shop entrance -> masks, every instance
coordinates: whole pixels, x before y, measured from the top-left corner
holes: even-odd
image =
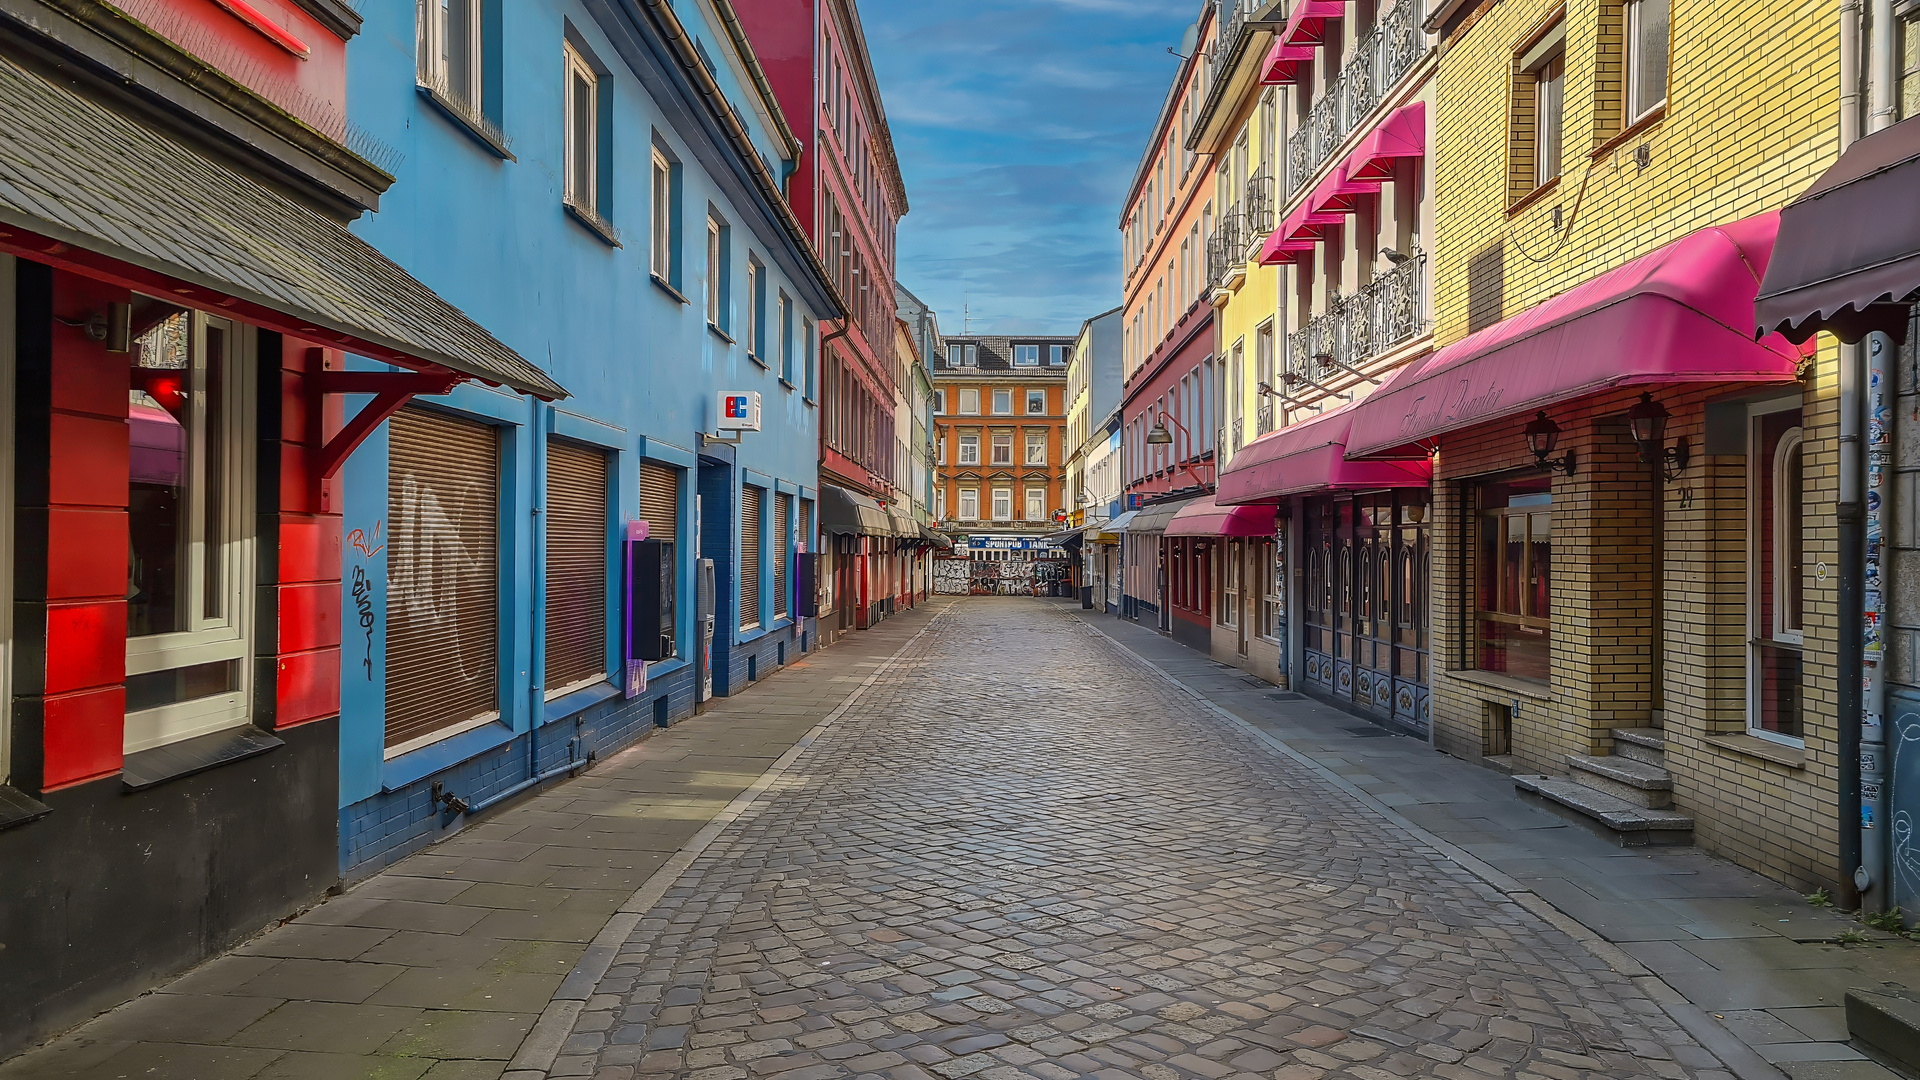
[[[1313,498],[1305,502],[1304,689],[1342,705],[1423,733],[1428,730],[1429,659],[1428,639],[1429,494],[1424,488]]]

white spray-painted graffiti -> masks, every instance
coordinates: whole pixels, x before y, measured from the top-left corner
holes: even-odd
[[[389,618],[393,633],[458,645],[439,654],[443,676],[467,687],[496,679],[492,636],[460,633],[460,621],[474,614],[456,600],[475,578],[487,582],[496,581],[496,559],[494,550],[470,550],[456,522],[457,508],[450,514],[432,483],[422,483],[411,474],[401,477],[400,510],[389,535]],[[455,493],[457,501],[490,508],[494,505],[493,492],[476,489]]]
[[[966,595],[970,592],[971,574],[971,560],[952,558],[939,558],[934,561],[934,590],[937,594],[948,595]]]

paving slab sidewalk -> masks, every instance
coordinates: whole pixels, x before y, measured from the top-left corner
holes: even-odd
[[[1793,1080],[1893,1080],[1894,1075],[1848,1044],[1842,997],[1848,988],[1920,988],[1920,946],[1875,931],[1867,945],[1841,946],[1834,939],[1856,922],[1732,863],[1692,847],[1624,848],[1518,792],[1505,774],[1439,753],[1419,739],[1395,735],[1352,714],[1276,687],[1129,621],[1083,611],[1082,618],[1190,689],[1281,741],[1393,812],[1487,865],[1579,923],[1652,973]]]
[[[748,690],[610,757],[590,771],[485,815],[467,828],[249,942],[37,1049],[0,1065],[3,1080],[134,1077],[168,1080],[497,1080],[592,942],[629,898],[931,620],[938,603],[907,612],[789,665]]]

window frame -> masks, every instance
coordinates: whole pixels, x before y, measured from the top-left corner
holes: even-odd
[[[1023,464],[1029,466],[1039,465],[1044,467],[1047,463],[1048,451],[1047,432],[1026,432],[1024,440],[1024,451]],[[1035,452],[1037,446],[1038,452],[1037,459]]]
[[[1622,75],[1625,94],[1625,126],[1632,126],[1666,106],[1670,90],[1671,65],[1672,17],[1671,0],[1624,0]],[[1641,72],[1639,67],[1640,23],[1642,12],[1648,3],[1659,3],[1667,8],[1667,46],[1661,72],[1661,93],[1657,100],[1641,103]]]
[[[1543,514],[1548,520],[1549,575],[1552,567],[1552,524],[1556,509],[1549,484],[1545,502],[1524,501],[1519,506],[1509,505],[1498,507],[1482,507],[1477,501],[1470,520],[1476,532],[1469,547],[1469,561],[1472,571],[1468,582],[1470,619],[1467,629],[1470,643],[1468,654],[1472,670],[1488,670],[1480,667],[1482,650],[1480,623],[1491,622],[1533,630],[1544,630],[1547,634],[1549,678],[1551,682],[1552,608],[1551,584],[1549,579],[1548,610],[1545,616],[1528,610],[1533,606],[1531,582],[1534,551],[1530,519],[1527,526],[1527,541],[1521,545],[1520,594],[1514,606],[1522,610],[1512,613],[1497,609],[1503,606],[1506,581],[1508,520],[1516,517],[1524,519]],[[1494,574],[1496,594],[1495,610],[1482,608],[1480,595],[1481,543],[1491,520],[1499,523],[1495,545],[1498,562]],[[1493,673],[1531,683],[1542,681],[1529,676],[1500,671]],[[1521,499],[1531,500],[1540,493],[1522,494]]]
[[[776,332],[779,336],[780,378],[791,388],[794,384],[794,355],[793,318],[794,310],[792,301],[784,289],[776,289]]]
[[[1559,179],[1564,171],[1565,147],[1565,48],[1563,42],[1547,52],[1535,66],[1529,69],[1534,83],[1534,110],[1532,163],[1533,187],[1538,189]],[[1546,150],[1550,143],[1552,148],[1551,169],[1549,173]]]
[[[679,286],[679,223],[675,205],[678,201],[678,165],[656,144],[651,149],[649,236],[649,269],[653,277],[677,290]]]
[[[1026,520],[1032,522],[1043,522],[1047,520],[1046,501],[1047,490],[1045,486],[1028,485],[1024,488]]]
[[[1046,400],[1046,392],[1042,389],[1028,389],[1026,393],[1026,415],[1047,415]],[[1035,408],[1036,397],[1039,402],[1039,407]]]
[[[1011,389],[994,388],[991,392],[992,415],[1012,415],[1012,393]]]
[[[416,63],[419,73],[428,77],[430,89],[477,114],[482,114],[485,83],[485,0],[466,0],[469,15],[466,33],[470,72],[465,86],[456,86],[446,60],[446,45],[451,35],[443,0],[421,0],[417,8],[418,34]]]
[[[1039,344],[1017,344],[1013,346],[1014,355],[1013,366],[1040,366]]]
[[[257,563],[254,511],[257,409],[254,395],[257,330],[231,319],[189,309],[189,362],[194,372],[196,418],[204,418],[207,331],[221,329],[228,349],[221,379],[226,396],[221,471],[227,486],[224,526],[230,537],[221,561],[227,584],[224,597],[230,616],[210,619],[199,613],[198,599],[204,596],[206,489],[200,484],[207,461],[203,450],[189,448],[195,487],[190,487],[185,515],[189,522],[187,593],[195,599],[186,630],[126,637],[124,672],[128,678],[210,663],[229,662],[238,666],[232,691],[125,713],[122,751],[130,754],[249,723],[253,676],[254,588]],[[206,430],[204,421],[194,424],[195,448],[204,446]]]
[[[745,299],[747,309],[742,341],[749,357],[765,365],[765,268],[758,258],[749,250],[746,269],[747,283]]]
[[[1749,404],[1747,411],[1747,513],[1746,590],[1748,647],[1746,653],[1745,733],[1763,740],[1790,747],[1804,747],[1807,716],[1804,707],[1797,718],[1803,734],[1796,736],[1766,729],[1762,696],[1763,668],[1768,647],[1800,654],[1805,659],[1806,597],[1802,593],[1800,630],[1781,632],[1780,619],[1788,553],[1782,541],[1787,526],[1800,523],[1803,562],[1805,553],[1805,402],[1797,395]],[[1762,422],[1767,416],[1801,411],[1802,423],[1782,432],[1772,455],[1772,521],[1762,522],[1760,453]],[[1802,480],[1800,513],[1780,512],[1782,490],[1787,477],[1782,465],[1794,451],[1799,451]],[[1761,626],[1761,550],[1763,525],[1771,528],[1772,625]],[[1804,665],[1800,676],[1803,693],[1807,682]]]
[[[706,284],[708,294],[706,300],[706,314],[708,325],[724,334],[730,329],[729,295],[730,227],[711,207],[707,216],[708,234]]]
[[[980,521],[979,510],[979,489],[975,487],[963,487],[959,488],[956,507],[960,520],[971,521]],[[967,509],[971,502],[971,510]]]
[[[976,434],[962,434],[958,437],[959,445],[958,464],[962,466],[978,466],[980,462],[980,436]],[[967,452],[970,448],[973,452],[970,460]]]
[[[935,389],[933,397],[933,415],[945,415],[945,389]]]
[[[590,215],[601,216],[599,204],[600,172],[600,75],[570,41],[562,41],[565,74],[563,140],[563,197],[567,204]],[[581,163],[577,158],[582,149],[577,143],[582,106],[576,95],[583,81],[590,98],[585,104],[584,115],[589,137],[585,149],[584,176],[580,174]]]
[[[968,416],[975,416],[980,415],[980,390],[976,388],[962,387],[959,391],[959,415]],[[968,398],[970,394],[972,398],[972,407],[968,408]]]
[[[1013,488],[1009,486],[996,486],[991,489],[991,500],[992,520],[998,522],[1011,521],[1013,512]],[[1003,498],[1005,506],[1002,510]]]
[[[996,432],[991,435],[990,442],[990,465],[1012,467],[1014,463],[1013,454],[1013,436],[1011,432],[1002,433]],[[1006,452],[1003,460],[1001,453],[1003,446]]]

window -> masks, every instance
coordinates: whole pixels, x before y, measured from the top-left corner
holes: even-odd
[[[745,328],[744,342],[750,356],[763,360],[766,355],[764,335],[765,307],[765,269],[757,259],[750,254],[747,265],[747,287],[746,291],[747,313]]]
[[[1012,390],[997,389],[992,392],[993,414],[1003,415],[1012,414]]]
[[[977,356],[977,346],[973,344],[968,344],[964,346],[963,359],[963,366],[970,367],[976,367],[978,363]]]
[[[791,300],[783,290],[778,292],[776,304],[777,316],[777,332],[779,336],[779,355],[781,378],[789,384],[795,383],[795,362],[793,332],[793,312]]]
[[[1045,465],[1047,461],[1047,435],[1043,432],[1028,432],[1025,439],[1025,465]]]
[[[419,11],[419,46],[418,69],[421,82],[456,108],[472,115],[462,119],[480,119],[483,88],[482,0],[421,0]]]
[[[760,626],[760,583],[762,543],[762,513],[764,489],[752,486],[743,486],[740,528],[739,599],[739,628],[744,631]]]
[[[1512,113],[1510,120],[1509,197],[1514,202],[1561,176],[1566,22],[1560,21],[1530,40],[1516,56],[1510,106]]]
[[[992,493],[992,516],[994,521],[1007,521],[1012,519],[1012,490],[1008,488],[993,488]]]
[[[1217,620],[1223,627],[1238,628],[1241,610],[1241,591],[1244,556],[1244,545],[1238,539],[1225,542],[1223,552],[1222,583]]]
[[[1751,734],[1779,741],[1797,741],[1802,737],[1803,681],[1804,496],[1801,409],[1773,407],[1772,411],[1754,411],[1749,436],[1749,616],[1748,727]]]
[[[253,413],[251,407],[251,334],[236,323],[137,297],[135,321],[154,325],[135,341],[127,426],[131,450],[129,476],[125,752],[131,753],[246,723],[248,713],[253,572]]]
[[[1005,434],[993,434],[992,439],[992,464],[998,466],[1009,466],[1013,464],[1013,437],[1011,433]]]
[[[1014,345],[1014,362],[1016,366],[1037,366],[1039,362],[1039,345]]]
[[[800,349],[804,364],[805,398],[810,401],[815,399],[816,383],[815,345],[814,322],[809,318],[802,318],[801,323],[801,335],[802,343]]]
[[[388,420],[388,621],[385,682],[385,747],[389,758],[498,719],[499,507],[500,457],[498,433],[490,426],[410,406]]]
[[[651,274],[677,289],[679,284],[679,229],[676,209],[678,182],[678,167],[656,146],[652,153],[650,243]]]
[[[1899,120],[1920,115],[1920,8],[1912,8],[1896,19],[1895,51],[1899,78],[1896,99]]]
[[[599,75],[570,43],[563,46],[566,71],[564,154],[565,158],[565,204],[593,221],[600,220],[600,114]]]
[[[1550,674],[1551,557],[1552,512],[1551,479],[1541,478],[1505,484],[1489,484],[1479,489],[1480,509],[1475,521],[1477,668],[1543,682]]]
[[[773,544],[774,564],[774,615],[777,620],[789,616],[788,577],[789,550],[788,527],[792,497],[785,494],[775,494],[774,500]]]
[[[944,390],[935,390],[933,397],[933,411],[935,415],[944,415],[946,410],[946,395]]]
[[[679,551],[680,470],[672,466],[650,461],[642,461],[639,470],[639,517],[648,524],[650,538],[673,543]],[[680,655],[678,626],[674,630],[675,656]],[[675,580],[679,579],[676,565]]]
[[[960,414],[965,415],[978,415],[980,411],[980,391],[976,388],[964,388],[959,391]]]
[[[947,464],[947,439],[943,436],[937,436],[935,441],[936,453],[936,464],[943,465]]]
[[[961,365],[962,359],[962,346],[958,344],[949,344],[948,349],[947,362],[949,367],[957,367]]]
[[[1666,102],[1668,80],[1670,0],[1629,0],[1626,7],[1627,23],[1627,114],[1629,124],[1638,121]]]
[[[1029,521],[1043,521],[1047,518],[1046,503],[1046,487],[1031,486],[1026,488],[1025,497],[1025,518]]]
[[[1264,541],[1255,554],[1262,577],[1262,606],[1259,635],[1267,640],[1280,641],[1284,638],[1284,544],[1277,539],[1270,541]]]
[[[979,510],[978,491],[974,488],[961,488],[959,492],[958,504],[959,510],[959,519],[967,521],[979,520]]]
[[[610,540],[610,492],[608,458],[603,452],[560,442],[548,443],[546,515],[545,687],[548,700],[604,679],[607,674],[607,636],[608,548]]]
[[[1255,362],[1257,432],[1261,435],[1273,430],[1275,426],[1274,406],[1271,398],[1258,388],[1275,388],[1275,339],[1273,322],[1269,321],[1258,328],[1256,332]]]
[[[934,493],[934,518],[935,522],[947,520],[947,508],[946,491],[943,486],[936,486]]]
[[[1049,364],[1057,366],[1065,365],[1069,359],[1067,346],[1058,344],[1049,346]]]
[[[959,465],[964,466],[972,465],[976,466],[980,464],[980,437],[976,434],[959,436]]]
[[[1027,390],[1026,395],[1026,405],[1025,410],[1028,415],[1044,415],[1046,411],[1045,390]]]
[[[718,218],[710,214],[707,223],[706,312],[707,323],[724,332],[727,327],[726,318],[727,311],[726,292],[728,275],[726,264],[728,229]]]

